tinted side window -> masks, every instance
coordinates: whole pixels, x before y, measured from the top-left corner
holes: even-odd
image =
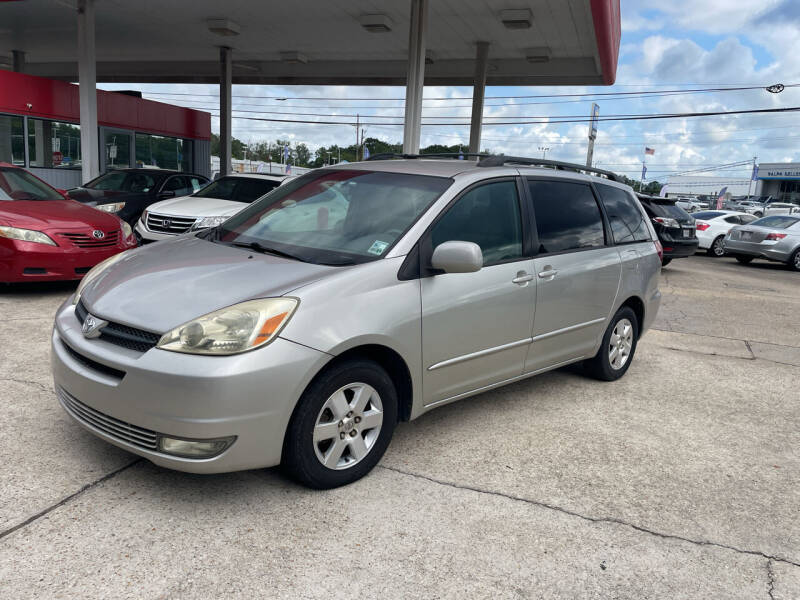
[[[727,223],[738,224],[740,223],[740,218],[737,216],[729,216],[731,217],[727,217],[724,219]]]
[[[472,189],[459,199],[433,227],[431,231],[432,244],[434,248],[445,241],[469,241],[478,244],[481,248],[485,265],[522,257],[523,252],[520,208],[515,181],[503,181],[488,184]]]
[[[599,207],[589,186],[579,183],[529,180],[529,188],[533,199],[536,223],[539,240],[538,253],[548,253],[604,246],[605,242],[603,222]]]
[[[641,212],[635,204],[636,200],[624,190],[611,186],[598,184],[597,187],[611,227],[615,244],[649,240],[650,235]]]

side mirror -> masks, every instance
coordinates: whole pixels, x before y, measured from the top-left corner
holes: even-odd
[[[432,266],[436,269],[442,270],[447,273],[467,273],[479,271],[483,265],[483,259],[482,252],[479,246],[473,242],[461,241],[448,241],[437,246],[434,250],[432,257]]]
[[[158,196],[159,199],[163,199],[174,198],[175,196],[175,191],[170,190],[166,190],[159,193]]]

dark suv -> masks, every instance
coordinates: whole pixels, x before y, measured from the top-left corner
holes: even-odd
[[[672,259],[688,257],[696,252],[699,244],[696,234],[695,220],[688,212],[676,205],[675,201],[670,199],[639,194],[637,196],[645,211],[650,218],[663,248],[662,266],[669,264]]]

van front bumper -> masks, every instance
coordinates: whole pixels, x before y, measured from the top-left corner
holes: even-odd
[[[66,412],[83,427],[104,440],[167,468],[194,473],[215,473],[273,466],[280,463],[285,432],[297,401],[312,378],[331,357],[326,354],[281,338],[259,349],[234,356],[205,356],[177,353],[153,348],[143,353],[100,340],[83,338],[72,304],[69,300],[58,311],[52,337],[52,369],[57,395]],[[167,454],[160,449],[160,437],[194,440],[233,439],[232,443],[218,455],[207,458],[189,458]]]

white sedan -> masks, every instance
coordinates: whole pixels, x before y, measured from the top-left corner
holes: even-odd
[[[693,213],[696,223],[696,233],[700,249],[705,249],[711,257],[722,257],[725,253],[723,242],[725,236],[731,228],[753,222],[758,218],[753,215],[742,212],[722,210],[712,210]]]
[[[287,179],[285,176],[249,173],[247,174],[234,174],[216,179],[192,195],[169,199],[153,204],[145,210],[135,229],[137,236],[144,242],[151,242],[170,238],[192,230],[204,229],[218,225],[243,209],[251,203],[274,189]]]

